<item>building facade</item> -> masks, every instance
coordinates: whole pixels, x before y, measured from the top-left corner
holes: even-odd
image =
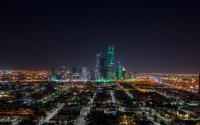
[[[117,65],[117,77],[118,79],[122,79],[122,67],[121,62],[118,62]]]
[[[64,80],[66,75],[66,67],[65,66],[61,66],[61,80]]]
[[[82,66],[82,79],[86,81],[89,79],[88,75],[89,77],[88,71],[89,73],[88,69],[88,66]]]
[[[110,65],[114,64],[114,45],[109,45],[108,48],[108,65]]]
[[[100,64],[101,78],[106,79],[107,79],[107,61],[106,57],[102,57],[100,63]]]
[[[97,52],[96,55],[96,61],[95,74],[95,78],[98,79],[101,77],[101,68],[100,64],[101,60],[101,52]]]

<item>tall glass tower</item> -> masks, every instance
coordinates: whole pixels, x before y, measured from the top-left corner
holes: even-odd
[[[106,57],[102,57],[101,60],[100,64],[101,70],[101,78],[106,79],[107,77],[107,61]]]
[[[66,69],[65,66],[61,66],[61,79],[64,80],[65,78],[66,73]]]
[[[109,45],[108,48],[108,65],[109,65],[112,64],[110,65],[114,64],[114,45]]]
[[[122,67],[121,62],[118,62],[117,75],[118,79],[121,79],[122,77]]]
[[[95,74],[95,78],[98,79],[99,79],[99,78],[101,75],[101,64],[100,66],[101,58],[101,52],[97,52],[96,55],[96,61]]]

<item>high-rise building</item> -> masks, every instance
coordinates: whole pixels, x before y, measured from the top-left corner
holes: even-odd
[[[117,65],[117,77],[118,79],[122,79],[122,67],[121,62],[118,62]]]
[[[52,66],[51,79],[50,77],[51,81],[56,81],[57,80],[55,68],[56,67]]]
[[[116,78],[116,69],[114,63],[114,45],[109,45],[108,48],[108,58],[107,73],[107,79],[112,80],[110,81],[114,81]]]
[[[90,71],[90,80],[95,80],[95,72],[94,71]]]
[[[113,81],[117,80],[116,79],[116,69],[114,64],[110,64],[112,65],[107,65],[107,79]]]
[[[109,45],[108,48],[108,65],[110,65],[114,64],[114,45]]]
[[[75,66],[73,66],[72,69],[72,73],[77,73],[77,70]]]
[[[101,52],[97,52],[96,55],[96,61],[95,74],[95,78],[98,79],[101,77],[101,68],[100,64],[101,58]]]
[[[64,80],[65,79],[66,71],[66,67],[65,66],[61,66],[61,80]]]
[[[136,78],[137,76],[137,71],[134,70],[132,74],[132,77],[130,78]]]
[[[106,79],[107,77],[107,61],[106,57],[102,57],[100,62],[100,66],[101,76],[100,74],[101,78]]]
[[[82,66],[82,79],[84,80],[88,80],[88,66]]]
[[[123,66],[122,69],[122,76],[125,80],[126,72],[126,66]]]
[[[79,73],[79,77],[82,78],[83,74],[82,70],[80,68],[77,73]]]

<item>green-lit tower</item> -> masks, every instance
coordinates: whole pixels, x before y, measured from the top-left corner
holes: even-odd
[[[114,62],[114,45],[109,45],[108,48],[108,58],[107,73],[107,79],[111,81],[115,81],[116,79],[116,70]]]
[[[114,45],[109,45],[108,48],[108,65],[113,64],[114,64]]]
[[[122,79],[122,67],[121,62],[116,63],[118,64],[117,69],[117,77],[118,79]]]

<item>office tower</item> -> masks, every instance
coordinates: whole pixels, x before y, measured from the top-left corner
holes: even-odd
[[[126,66],[123,66],[122,69],[122,76],[125,80],[126,70]]]
[[[57,80],[55,68],[56,67],[52,66],[52,70],[50,79],[52,80],[50,81],[56,81]]]
[[[66,73],[66,69],[65,66],[62,66],[61,69],[61,80],[64,80],[65,78]]]
[[[53,65],[52,67],[52,75],[56,75],[55,71],[55,67]]]
[[[99,79],[101,75],[101,70],[100,72],[101,68],[100,66],[101,56],[101,52],[97,52],[96,55],[96,63],[95,76],[96,79]]]
[[[82,66],[82,79],[84,80],[88,80],[88,66]]]
[[[94,71],[90,71],[90,80],[95,80],[95,72]]]
[[[113,81],[117,80],[116,79],[116,69],[114,64],[110,64],[112,65],[107,65],[107,79]]]
[[[107,73],[107,79],[112,80],[110,81],[115,81],[116,79],[116,69],[114,63],[114,45],[109,45],[108,48],[108,58]]]
[[[132,74],[134,73],[130,72],[129,71],[128,78],[132,78]]]
[[[107,61],[106,57],[102,57],[100,62],[100,66],[101,76],[100,74],[101,78],[106,79],[107,77]]]
[[[70,70],[67,70],[66,74],[68,74],[66,75],[70,74]]]
[[[79,80],[80,78],[80,76],[78,72],[72,74],[73,79],[71,80]]]
[[[132,78],[136,78],[137,76],[137,71],[133,71],[132,76]]]
[[[114,64],[114,45],[109,45],[108,48],[108,65]]]
[[[83,75],[82,70],[78,70],[77,74],[78,73],[79,73],[79,77],[82,78]]]
[[[122,79],[122,67],[121,62],[118,62],[117,65],[117,77],[118,79]]]
[[[72,73],[77,73],[77,70],[75,66],[73,66],[72,69]]]

